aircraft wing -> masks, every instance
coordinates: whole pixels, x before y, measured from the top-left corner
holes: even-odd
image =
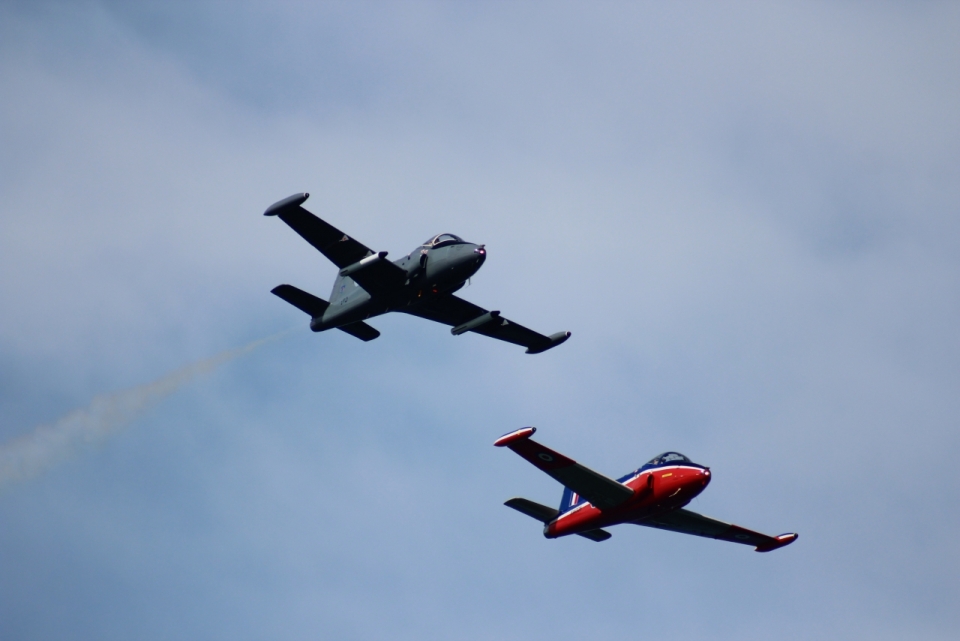
[[[562,343],[570,336],[570,332],[561,332],[548,337],[501,317],[498,311],[490,312],[476,305],[451,294],[429,299],[402,310],[406,313],[451,326],[454,335],[470,331],[507,342],[527,347],[527,353],[534,354],[545,351]]]
[[[622,484],[585,467],[569,458],[528,438],[535,432],[535,428],[528,427],[503,436],[495,442],[496,446],[506,446],[565,486],[572,490],[601,510],[617,507],[628,500],[633,496],[633,490]]]
[[[274,204],[265,211],[264,216],[277,216],[338,267],[345,268],[374,253],[369,248],[312,214],[301,206],[309,196],[306,192],[289,197]]]
[[[301,205],[308,198],[309,194],[296,194],[276,203],[266,210],[265,216],[277,216],[286,223],[332,262],[341,269],[341,275],[349,276],[373,296],[403,283],[406,277],[406,271],[391,262],[384,259],[386,252],[375,253],[366,246],[304,209]]]
[[[666,514],[634,522],[639,525],[732,542],[755,546],[755,550],[759,552],[767,552],[792,543],[799,536],[795,533],[785,534],[773,537],[749,530],[683,509],[678,509]]]

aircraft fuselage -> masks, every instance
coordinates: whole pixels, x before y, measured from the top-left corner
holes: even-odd
[[[704,490],[711,480],[710,469],[696,464],[681,464],[664,466],[635,472],[618,481],[633,490],[633,497],[618,507],[602,511],[588,502],[579,503],[544,526],[544,535],[548,538],[555,538],[617,524],[636,522],[683,507]]]
[[[598,473],[531,439],[536,427],[525,427],[502,436],[493,443],[498,447],[507,447],[565,486],[558,510],[517,496],[507,501],[504,505],[544,523],[543,536],[553,539],[573,534],[598,542],[608,540],[612,536],[604,527],[627,523],[754,546],[756,552],[768,552],[788,545],[799,537],[795,532],[771,536],[686,510],[684,506],[703,491],[711,480],[710,470],[677,452],[666,452],[654,458],[633,472],[615,480]]]
[[[313,319],[310,326],[313,331],[322,331],[358,321],[362,321],[392,311],[399,311],[435,296],[452,293],[463,287],[467,280],[479,270],[486,258],[484,246],[466,242],[456,242],[438,247],[419,247],[393,264],[403,269],[407,276],[404,282],[385,292],[370,293],[349,276],[339,275],[334,283],[329,305],[322,315]]]

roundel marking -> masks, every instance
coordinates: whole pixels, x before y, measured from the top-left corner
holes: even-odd
[[[538,454],[538,458],[545,462],[551,462],[555,459],[551,456],[552,455],[542,452]]]

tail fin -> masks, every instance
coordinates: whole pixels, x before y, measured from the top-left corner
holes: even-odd
[[[559,513],[562,514],[574,508],[583,503],[587,502],[584,498],[569,488],[568,487],[564,487],[559,510]]]
[[[328,302],[293,286],[285,283],[274,288],[271,292],[295,307],[308,314],[313,318],[321,317],[329,305]]]

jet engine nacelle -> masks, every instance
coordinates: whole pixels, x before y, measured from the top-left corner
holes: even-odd
[[[366,257],[355,263],[340,270],[339,275],[342,277],[348,277],[356,274],[359,272],[369,268],[378,262],[385,259],[388,254],[385,250]]]

